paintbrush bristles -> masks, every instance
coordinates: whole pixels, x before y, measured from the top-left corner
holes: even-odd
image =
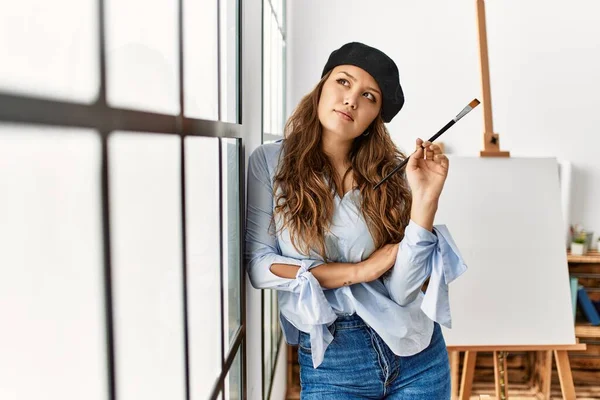
[[[455,123],[471,111],[478,105],[480,104],[479,100],[475,99],[469,103],[454,119]]]

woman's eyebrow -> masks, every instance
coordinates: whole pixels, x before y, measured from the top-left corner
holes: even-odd
[[[340,73],[342,73],[348,76],[351,80],[356,81],[356,78],[354,77],[350,74],[344,71],[340,71]],[[381,95],[380,91],[372,87],[368,87],[366,88],[375,92],[380,95]]]

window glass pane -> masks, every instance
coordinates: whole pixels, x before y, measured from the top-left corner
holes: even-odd
[[[284,63],[283,56],[284,58],[285,45],[282,36],[278,34],[278,47],[279,51],[278,60],[278,77],[279,87],[277,95],[278,100],[277,103],[277,127],[279,133],[283,133],[284,127],[284,117],[283,112],[284,102],[283,95],[285,86],[284,67]]]
[[[272,367],[273,367],[271,353],[272,344],[271,331],[271,315],[272,303],[271,298],[273,294],[273,290],[263,290],[263,344],[264,348],[263,359],[263,391],[266,399],[271,383]]]
[[[213,120],[218,120],[218,61],[217,0],[198,1],[190,0],[184,0],[183,20],[184,24],[184,86],[185,115],[189,117]]]
[[[284,43],[282,31],[282,24],[284,19],[281,1],[274,1],[264,0],[263,7],[263,133],[270,135],[267,137],[263,136],[263,143],[272,141],[283,134],[284,81],[285,77],[283,69],[284,65],[283,60]],[[272,383],[271,380],[274,367],[275,369],[278,346],[281,335],[277,297],[277,293],[273,291],[264,291],[263,296],[263,385],[264,398],[267,398]]]
[[[271,97],[270,108],[271,119],[269,123],[270,129],[269,133],[276,134],[280,133],[277,123],[277,116],[276,112],[277,108],[278,91],[280,84],[278,81],[278,60],[280,52],[277,46],[279,34],[280,35],[276,19],[272,12],[270,16],[271,22],[271,32],[270,36],[271,56],[271,65],[270,69],[271,75],[269,78],[271,82],[270,86],[271,90],[270,99]]]
[[[270,331],[271,337],[271,352],[272,366],[275,367],[276,363],[276,356],[278,348],[278,333],[279,329],[278,312],[279,314],[278,305],[277,291],[272,291],[271,298],[271,327]]]
[[[98,21],[97,2],[92,0],[56,0],[51,2],[44,0],[1,1],[0,24],[0,91],[4,91],[65,100],[91,103],[97,98],[99,86]]]
[[[131,133],[114,133],[109,138],[109,160],[110,216],[115,334],[115,351],[117,398],[122,400],[155,399],[185,399],[183,307],[180,137],[175,135]]]
[[[179,114],[179,69],[177,25],[178,11],[178,2],[165,0],[150,1],[136,0],[105,0],[106,18],[107,95],[107,100],[112,106],[124,108],[171,114]]]
[[[284,127],[284,96],[285,78],[283,56],[284,58],[285,45],[283,37],[283,26],[284,16],[274,12],[270,1],[264,0],[263,27],[263,133],[282,136]],[[283,15],[282,3],[273,4],[273,7],[280,7],[277,11]]]
[[[242,354],[241,348],[240,346],[228,373],[225,380],[225,400],[237,400],[242,399],[242,362],[241,364]]]
[[[220,60],[221,72],[221,120],[227,122],[236,123],[238,118],[238,87],[239,83],[238,76],[238,0],[221,0],[219,3],[221,8],[220,13],[221,24],[220,39],[220,52],[221,56]]]
[[[277,19],[281,25],[281,15],[282,17],[281,10],[281,0],[271,0],[271,3],[273,7],[274,14],[276,15]]]
[[[271,128],[270,124],[271,118],[271,48],[270,44],[271,30],[271,8],[268,0],[264,0],[263,5],[263,133],[271,133]]]
[[[240,304],[241,300],[240,293],[241,254],[240,235],[240,196],[239,187],[240,183],[239,176],[239,143],[237,139],[221,139],[222,153],[223,205],[223,232],[225,236],[223,240],[223,253],[225,257],[225,264],[223,268],[223,285],[226,289],[225,300],[226,337],[224,342],[230,344],[241,323]]]
[[[190,381],[191,398],[202,399],[208,398],[220,374],[222,365],[221,342],[222,338],[221,329],[220,240],[219,231],[220,217],[218,212],[219,208],[219,175],[218,138],[187,136],[185,141],[186,229],[187,263],[187,281],[189,341]]]
[[[103,400],[108,398],[104,301],[101,176],[101,137],[91,130],[0,124],[0,244],[0,264],[2,271],[0,282],[0,355],[0,399],[80,399]]]

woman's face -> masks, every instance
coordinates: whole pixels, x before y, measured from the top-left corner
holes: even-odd
[[[342,65],[334,68],[323,86],[318,106],[318,117],[323,128],[323,135],[333,134],[342,139],[351,140],[361,135],[375,119],[380,112],[382,101],[381,90],[373,77],[366,71],[358,67],[350,65]]]

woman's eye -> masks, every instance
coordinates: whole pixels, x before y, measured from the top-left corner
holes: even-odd
[[[372,94],[368,92],[364,93],[364,96],[368,98],[372,101],[375,102],[376,100],[375,96]]]
[[[339,83],[345,86],[347,86],[347,83],[349,83],[346,79],[342,78],[338,78],[340,79],[335,80]]]

